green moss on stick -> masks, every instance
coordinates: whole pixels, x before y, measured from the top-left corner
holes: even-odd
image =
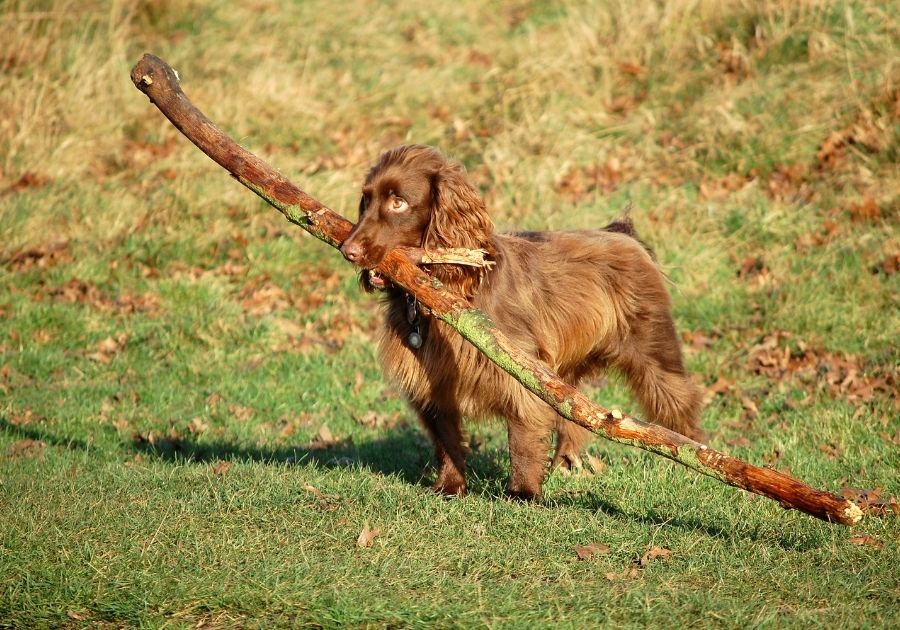
[[[495,336],[496,326],[485,313],[477,309],[467,309],[460,312],[443,315],[441,318],[450,325],[500,367],[510,374],[530,390],[547,400],[547,395],[540,382],[535,376],[521,366],[504,350],[498,344]]]

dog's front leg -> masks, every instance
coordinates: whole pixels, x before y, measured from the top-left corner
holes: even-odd
[[[511,470],[507,493],[514,497],[526,500],[538,499],[541,494],[541,487],[547,473],[549,439],[555,424],[556,412],[546,405],[535,399],[518,412],[507,417]]]
[[[434,485],[435,491],[449,496],[463,496],[467,491],[465,476],[465,457],[466,451],[461,423],[461,414],[455,410],[430,407],[419,411],[419,415],[423,425],[429,433],[435,448],[435,456],[438,475]]]

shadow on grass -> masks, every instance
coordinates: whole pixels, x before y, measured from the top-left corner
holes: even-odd
[[[432,446],[421,432],[405,423],[396,427],[384,429],[380,437],[358,441],[351,437],[336,441],[286,446],[275,445],[253,446],[227,441],[196,440],[191,437],[161,437],[150,440],[138,436],[122,445],[139,453],[167,461],[208,463],[224,460],[249,461],[268,463],[307,464],[311,463],[328,468],[341,468],[356,467],[385,475],[396,475],[409,484],[430,485],[429,477],[433,476]],[[499,451],[483,451],[473,454],[469,461],[473,480],[497,478],[504,474],[500,462],[505,455]],[[476,481],[472,491],[479,491]]]
[[[274,463],[314,464],[328,468],[357,467],[388,476],[396,475],[409,484],[428,486],[433,475],[431,446],[426,437],[414,428],[405,424],[385,431],[383,436],[358,443],[351,438],[329,443],[294,446],[271,446],[249,447],[235,442],[196,440],[192,437],[161,437],[150,440],[138,436],[121,444],[125,449],[164,461],[207,463],[229,460]],[[659,513],[655,510],[639,513],[622,507],[596,492],[571,496],[564,492],[549,499],[548,504],[582,509],[587,512],[621,518],[655,526],[668,526],[691,531],[701,531],[710,537],[727,540],[772,538],[756,531],[734,531],[732,527],[688,517]],[[504,463],[506,457],[505,448],[478,449],[468,457],[470,493],[490,501],[502,498],[504,481],[507,473]],[[0,431],[26,439],[40,440],[47,444],[67,449],[90,450],[90,444],[76,438],[60,437],[38,427],[15,425],[0,416]],[[797,540],[784,537],[777,542],[783,549],[801,551],[817,546],[821,542],[811,539]]]
[[[5,417],[0,417],[0,431],[13,436],[16,436],[22,439],[30,439],[43,442],[49,445],[76,450],[91,450],[88,443],[80,439],[68,437],[60,437],[43,429],[39,426],[35,425],[28,425],[14,424]]]

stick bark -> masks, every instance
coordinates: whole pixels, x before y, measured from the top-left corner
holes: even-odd
[[[785,508],[796,509],[826,521],[848,525],[857,524],[862,518],[862,509],[846,498],[814,488],[786,474],[747,463],[657,425],[646,422],[617,410],[609,410],[590,400],[543,365],[517,349],[487,316],[413,264],[409,252],[395,250],[387,255],[376,271],[411,294],[498,365],[569,420],[609,440],[638,447],[663,456],[725,483],[778,501]],[[239,181],[277,209],[290,221],[337,249],[352,230],[353,224],[298,188],[272,167],[233,141],[202,114],[183,93],[174,70],[157,57],[146,54],[131,71],[132,82],[195,145]]]

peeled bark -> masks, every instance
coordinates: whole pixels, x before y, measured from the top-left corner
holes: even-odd
[[[783,507],[796,509],[826,521],[852,525],[862,520],[862,512],[856,504],[840,496],[816,489],[781,472],[752,465],[717,451],[658,425],[652,424],[616,410],[608,410],[590,400],[541,364],[516,348],[484,313],[472,307],[467,300],[449,291],[414,264],[421,255],[402,250],[389,252],[376,271],[415,297],[437,317],[449,324],[490,359],[554,408],[560,415],[606,439],[638,447],[663,456],[725,483],[778,501]],[[132,81],[189,140],[242,183],[283,213],[286,218],[333,247],[338,247],[349,234],[353,224],[302,191],[269,165],[237,144],[214,125],[190,102],[181,89],[175,72],[159,58],[148,54],[131,70]]]

